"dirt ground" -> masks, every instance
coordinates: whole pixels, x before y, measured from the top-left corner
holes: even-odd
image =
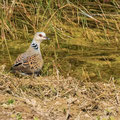
[[[104,83],[100,82],[92,83],[91,82],[78,80],[74,78],[70,77],[65,78],[61,76],[38,77],[34,78],[30,77],[23,77],[19,78],[12,75],[3,71],[1,66],[0,77],[0,120],[120,120],[120,87],[114,84],[114,80],[115,79],[111,78],[108,83]]]

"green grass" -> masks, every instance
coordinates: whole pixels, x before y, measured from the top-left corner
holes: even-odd
[[[15,101],[13,99],[9,99],[7,102],[8,105],[13,104]]]
[[[52,1],[53,0],[38,1],[34,0],[22,1],[16,2],[15,1],[11,2],[6,1],[0,3],[1,14],[0,15],[0,28],[1,32],[0,47],[0,63],[7,65],[6,69],[8,72],[10,67],[18,55],[26,50],[32,40],[34,33],[38,31],[43,31],[47,33],[47,36],[51,38],[51,41],[45,42],[41,45],[41,49],[45,63],[42,74],[44,76],[60,74],[59,75],[76,77],[82,81],[86,80],[91,81],[108,81],[111,77],[115,77],[116,83],[119,83],[119,72],[120,70],[118,66],[120,65],[119,58],[119,47],[120,43],[119,41],[120,37],[119,33],[120,31],[120,27],[119,22],[120,18],[119,14],[120,12],[119,5],[119,1],[111,0],[107,3],[102,3],[97,0],[93,2],[92,0],[79,1],[77,0],[59,0],[61,1],[56,0]]]

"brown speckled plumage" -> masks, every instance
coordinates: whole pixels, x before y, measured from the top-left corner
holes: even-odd
[[[30,46],[27,51],[18,56],[14,63],[14,65],[12,67],[12,71],[16,73],[29,74],[34,74],[38,75],[39,74],[41,69],[42,69],[43,63],[42,54],[41,56],[40,47],[40,43],[44,40],[49,39],[46,36],[46,34],[42,32],[37,32],[39,33],[36,33],[32,42]]]

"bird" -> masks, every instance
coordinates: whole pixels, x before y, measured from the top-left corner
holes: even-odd
[[[18,56],[11,68],[12,72],[17,73],[19,73],[23,75],[36,75],[34,76],[38,75],[37,76],[39,75],[44,63],[43,60],[40,49],[40,46],[41,42],[45,40],[47,40],[51,39],[45,36],[47,35],[43,32],[37,32],[34,36],[32,42],[29,47],[26,51],[26,52],[23,53]]]

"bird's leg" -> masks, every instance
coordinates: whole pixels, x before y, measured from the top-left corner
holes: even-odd
[[[32,76],[32,78],[35,78],[35,75],[33,71]]]

